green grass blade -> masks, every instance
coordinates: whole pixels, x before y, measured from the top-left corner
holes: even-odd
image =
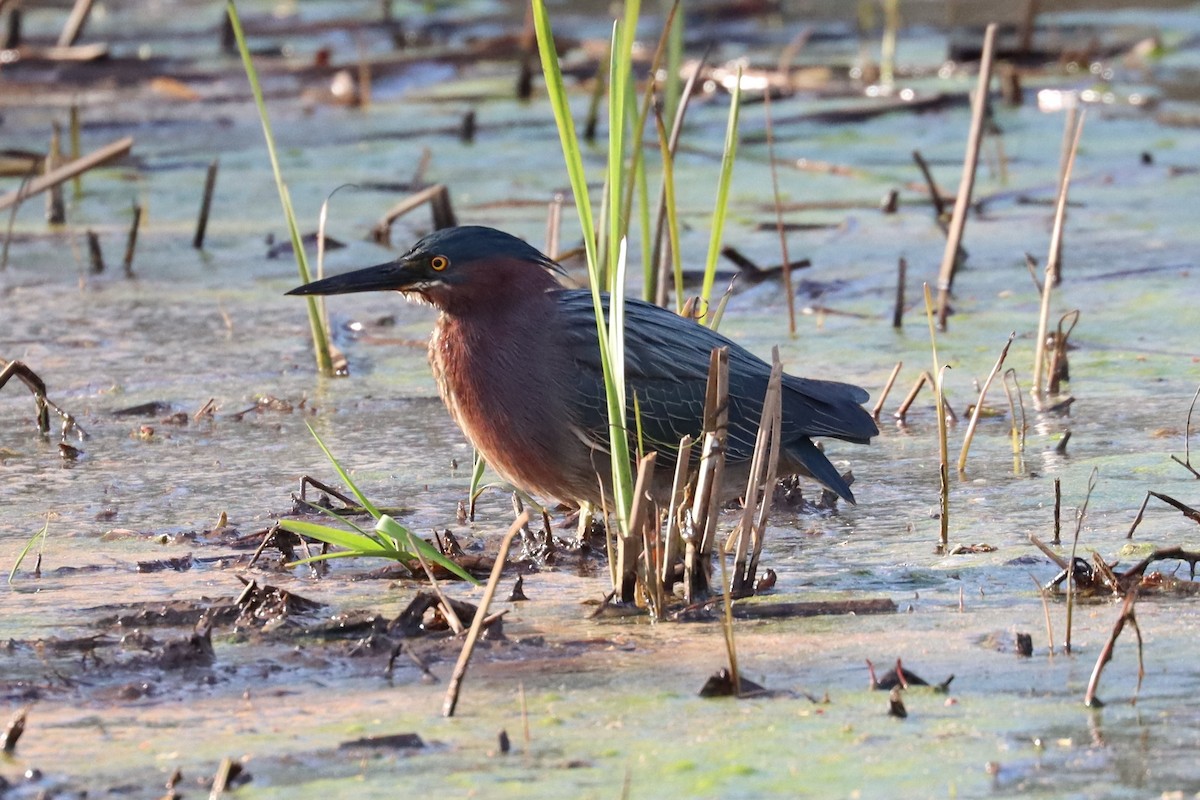
[[[302,520],[288,519],[279,521],[279,527],[290,532],[353,551],[363,555],[383,555],[390,549],[371,536],[344,530]]]
[[[742,73],[739,67],[731,99],[730,109],[722,158],[717,197],[712,219],[709,249],[705,269],[703,287],[701,296],[706,313],[710,303],[713,284],[715,280],[717,262],[719,258],[727,210],[732,171],[736,155],[737,145]]]
[[[305,252],[287,189],[279,164],[264,97],[246,41],[234,1],[227,0],[227,11],[230,23],[257,106],[276,183],[287,224],[301,282],[308,283],[311,279]],[[332,372],[332,361],[329,348],[329,340],[322,318],[316,297],[306,297],[310,326],[318,368],[324,375]]]
[[[588,262],[589,282],[597,328],[599,351],[606,389],[606,406],[609,412],[614,492],[623,492],[626,485],[632,486],[632,468],[628,458],[628,443],[623,431],[625,422],[621,412],[624,401],[624,385],[615,385],[612,353],[609,346],[610,338],[604,316],[601,295],[603,285],[602,266],[597,258],[594,223],[578,141],[576,136],[544,0],[533,0],[533,17],[549,100],[554,111],[567,170],[570,180],[583,233]],[[610,152],[620,152],[619,142],[623,133],[623,122],[610,118]],[[632,25],[625,39],[618,35],[621,29],[619,22],[614,31],[614,58],[619,58],[617,43],[632,45]],[[622,93],[610,85],[610,113],[615,111],[620,118],[623,106],[617,99]],[[614,65],[609,74],[618,76],[618,86],[622,85],[620,75],[628,76],[628,67],[623,71]],[[609,198],[620,198],[621,184],[609,186]],[[608,182],[622,171],[619,164],[609,166]],[[605,201],[610,215],[617,213],[613,201]],[[616,229],[611,221],[606,226],[610,234]],[[616,242],[610,242],[609,253],[616,247]],[[614,427],[620,431],[618,435],[611,435]]]
[[[594,222],[580,148],[574,125],[558,59],[549,19],[544,0],[533,0],[533,18],[548,96],[554,113],[578,215],[583,231],[589,274],[595,273],[596,265],[596,247]]]
[[[40,539],[43,546],[48,532],[49,516],[47,520],[40,531],[36,532],[26,543],[17,557],[8,575],[7,582],[11,585],[16,574],[25,558],[39,539]]]
[[[462,579],[477,585],[480,583],[457,564],[448,558],[436,548],[418,537],[413,535],[409,529],[401,525],[391,517],[385,514],[377,520],[376,530],[397,540],[404,543],[410,553],[419,551],[424,558],[441,566]]]
[[[364,509],[376,519],[380,518],[381,512],[357,486],[336,458],[326,446],[313,428],[305,423],[316,441],[331,463],[338,475],[358,500]]]
[[[627,410],[625,391],[625,360],[624,291],[617,291],[610,296],[609,338],[608,344],[611,366],[611,380],[606,380],[606,389],[609,423],[612,478],[616,518],[622,534],[628,534],[628,524],[633,498],[633,474],[626,428]],[[626,239],[622,239],[619,243],[614,275],[620,286],[624,285],[626,269]]]

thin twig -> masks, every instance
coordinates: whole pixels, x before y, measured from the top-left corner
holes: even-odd
[[[1183,466],[1197,478],[1200,479],[1200,473],[1191,465],[1190,456],[1190,436],[1192,416],[1200,394],[1200,388],[1199,386],[1192,399],[1187,416],[1185,426],[1185,458],[1182,462],[1175,456],[1171,454],[1171,459]]]
[[[792,264],[789,254],[786,234],[783,219],[782,202],[774,153],[774,137],[771,110],[771,92],[769,88],[764,93],[764,112],[766,120],[766,131],[769,163],[772,182],[774,206],[776,214],[776,226],[780,241],[783,260],[783,283],[787,301],[789,325],[789,335],[794,337],[797,331],[796,324],[795,299],[791,277]]]
[[[62,165],[40,177],[32,180],[26,185],[8,193],[0,197],[0,211],[29,197],[34,196],[48,189],[127,153],[133,145],[133,137],[125,137],[101,148],[85,156]]]
[[[1042,602],[1044,614],[1044,618],[1048,640],[1048,651],[1050,655],[1054,655],[1054,641],[1051,617],[1047,593],[1035,576],[1029,575],[1037,588]]]
[[[878,421],[880,418],[881,412],[887,398],[897,378],[899,372],[903,365],[903,361],[898,361],[894,367],[887,380],[872,411],[873,418]]]
[[[1001,353],[991,372],[985,381],[981,390],[966,431],[958,462],[958,473],[964,473],[966,460],[982,410],[986,394],[992,382],[1001,369],[1010,347],[1017,333],[1012,332],[1003,348]]]
[[[482,630],[487,612],[495,593],[505,566],[512,541],[529,520],[529,513],[525,510],[510,527],[501,542],[484,594],[474,617],[448,686],[443,706],[443,717],[450,717],[454,715],[462,682],[465,677],[473,650]]]
[[[892,327],[898,330],[902,328],[905,302],[905,288],[907,268],[907,262],[904,257],[900,257],[898,261],[896,298],[893,312]]]
[[[1135,703],[1145,674],[1143,655],[1143,639],[1136,619],[1134,607],[1137,597],[1137,592],[1135,587],[1127,594],[1119,616],[1108,638],[1099,655],[1089,681],[1084,700],[1084,705],[1090,708],[1099,707],[1104,705],[1096,696],[1100,678],[1104,666],[1112,659],[1116,641],[1128,621],[1136,632],[1138,643],[1138,679],[1132,702]]]

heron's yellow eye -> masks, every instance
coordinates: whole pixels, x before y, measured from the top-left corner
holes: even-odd
[[[438,255],[431,258],[429,263],[432,269],[436,271],[443,271],[448,267],[450,263],[449,259],[442,255]]]

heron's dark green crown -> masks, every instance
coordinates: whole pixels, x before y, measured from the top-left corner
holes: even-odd
[[[407,253],[390,262],[319,280],[291,290],[288,295],[323,295],[385,290],[425,292],[432,289],[454,293],[457,287],[468,287],[483,278],[490,266],[515,262],[533,265],[562,275],[561,267],[532,246],[512,235],[485,226],[461,226],[436,231],[419,240]]]

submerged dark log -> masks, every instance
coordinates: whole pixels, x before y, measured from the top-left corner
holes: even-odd
[[[804,601],[780,603],[742,603],[733,605],[733,615],[738,618],[751,619],[792,618],[830,615],[861,614],[878,614],[893,613],[897,611],[897,604],[889,598],[875,598],[877,599],[831,601]]]

